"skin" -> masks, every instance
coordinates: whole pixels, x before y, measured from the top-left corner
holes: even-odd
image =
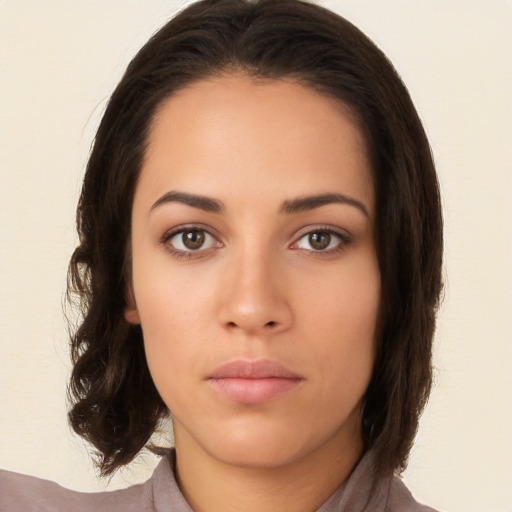
[[[192,84],[163,103],[151,128],[148,147],[135,193],[132,216],[133,306],[124,313],[129,322],[142,324],[148,364],[157,389],[173,414],[179,486],[195,511],[267,510],[308,511],[318,508],[347,477],[362,455],[361,401],[370,380],[375,351],[380,292],[380,277],[374,242],[375,194],[363,136],[348,109],[301,85],[285,81],[256,81],[238,73]],[[301,378],[289,391],[257,404],[235,402],[210,386],[209,376],[223,363],[234,360],[275,360]],[[307,196],[342,194],[349,201],[332,201],[283,212],[283,205]],[[221,211],[207,211],[183,196],[168,193],[201,195],[222,203]],[[181,231],[194,228],[205,240],[194,252],[184,245]],[[326,250],[313,246],[309,233],[331,238]]]

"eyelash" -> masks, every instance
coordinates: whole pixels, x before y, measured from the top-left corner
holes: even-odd
[[[200,248],[196,250],[186,250],[178,249],[170,244],[170,241],[178,235],[193,232],[203,233],[212,238],[215,242],[217,247],[222,247],[222,243],[218,241],[214,235],[212,235],[206,227],[201,225],[191,225],[187,226],[180,226],[169,231],[164,234],[160,241],[161,245],[175,257],[179,259],[190,259],[199,254],[213,247],[205,248],[207,249]]]
[[[293,250],[298,250],[303,251],[313,256],[324,256],[336,254],[346,250],[347,246],[351,243],[351,239],[349,235],[329,227],[318,226],[309,227],[300,232],[293,243],[289,247]],[[216,237],[204,226],[200,225],[191,225],[187,226],[182,226],[173,229],[165,233],[159,243],[176,258],[189,260],[214,247],[201,248],[202,246],[196,250],[188,250],[178,249],[170,244],[170,241],[177,236],[192,232],[202,233],[211,238],[215,241],[216,247],[223,247],[222,243],[218,241]],[[304,238],[315,234],[323,234],[332,237],[333,235],[339,239],[335,246],[324,250],[318,250],[296,247]]]
[[[300,232],[296,238],[296,241],[292,243],[290,247],[294,250],[300,250],[305,252],[312,256],[324,257],[340,253],[346,250],[348,245],[351,243],[351,238],[348,234],[332,228],[324,226],[310,226]],[[297,246],[301,240],[306,239],[304,238],[316,234],[325,234],[331,237],[333,236],[338,238],[339,240],[334,247],[324,250],[305,249]]]

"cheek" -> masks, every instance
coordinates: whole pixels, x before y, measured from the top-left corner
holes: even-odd
[[[204,322],[207,316],[208,306],[199,294],[187,290],[188,286],[182,286],[174,279],[172,286],[163,281],[146,286],[139,290],[137,303],[144,337],[144,341],[148,358],[158,363],[172,363],[186,357],[191,358],[203,341],[204,335],[200,327]]]
[[[303,317],[309,319],[309,339],[314,341],[311,356],[315,361],[315,367],[325,368],[324,379],[326,389],[333,386],[345,395],[361,396],[365,391],[370,379],[375,355],[378,335],[377,326],[380,307],[380,275],[377,262],[370,260],[363,268],[353,267],[350,272],[333,274],[337,277],[322,281],[318,280],[304,291],[303,296],[308,298],[302,302],[301,308],[305,313]]]
[[[363,346],[367,340],[374,340],[376,336],[376,327],[379,313],[381,292],[380,275],[376,258],[361,258],[359,262],[354,258],[354,264],[348,265],[339,271],[330,271],[327,276],[313,276],[304,282],[304,287],[300,294],[300,306],[306,316],[317,321],[311,324],[319,331],[319,337],[329,339],[336,338],[352,340],[356,350],[358,346],[357,339]]]
[[[144,303],[140,312],[146,357],[152,379],[160,395],[170,410],[180,410],[186,406],[193,390],[190,376],[198,373],[196,366],[201,354],[200,345],[203,337],[199,331],[197,320],[197,309],[190,307],[187,298],[163,291],[157,286]]]
[[[215,353],[215,344],[218,340],[213,332],[215,327],[214,301],[218,272],[202,270],[200,275],[191,268],[170,264],[168,255],[164,253],[146,260],[140,257],[134,263],[134,291],[142,328],[147,361],[153,381],[163,400],[172,411],[182,411],[193,406],[192,396],[204,373],[204,367]]]

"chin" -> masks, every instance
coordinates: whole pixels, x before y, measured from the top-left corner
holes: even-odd
[[[350,441],[339,431],[334,431],[304,428],[304,425],[273,425],[266,422],[260,425],[248,424],[228,427],[207,438],[201,447],[212,457],[225,464],[238,467],[260,469],[276,469],[284,467],[314,458],[316,454],[322,457],[330,457],[336,452],[340,454],[348,450],[352,453],[360,453],[362,446],[361,435],[351,436]]]
[[[280,468],[295,462],[305,455],[308,450],[302,450],[295,446],[290,446],[280,440],[274,439],[271,440],[255,439],[254,438],[245,442],[242,441],[225,443],[222,450],[213,449],[210,455],[214,457],[225,464],[238,467],[260,469]]]
[[[261,420],[257,421],[237,418],[239,419],[206,428],[202,425],[196,429],[197,425],[184,425],[180,423],[174,425],[176,442],[176,446],[186,448],[191,443],[214,459],[228,465],[249,468],[275,468],[284,466],[297,460],[308,451],[306,439],[311,439],[311,434],[300,430],[293,426]]]

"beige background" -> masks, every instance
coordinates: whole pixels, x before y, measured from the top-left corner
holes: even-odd
[[[442,184],[446,225],[446,293],[436,340],[436,387],[424,417],[405,479],[419,499],[441,509],[454,512],[512,512],[512,446],[511,380],[512,346],[512,163],[512,70],[512,1],[506,0],[332,0],[321,3],[345,15],[377,42],[393,61],[407,83],[430,137]],[[62,306],[67,260],[75,244],[73,221],[80,181],[91,140],[107,98],[136,49],[185,2],[167,0],[0,0],[0,466],[52,479],[70,487],[91,490],[104,488],[107,483],[98,483],[83,443],[69,433],[65,413],[65,384],[69,368]],[[112,481],[111,488],[146,479],[155,461],[145,455]]]

